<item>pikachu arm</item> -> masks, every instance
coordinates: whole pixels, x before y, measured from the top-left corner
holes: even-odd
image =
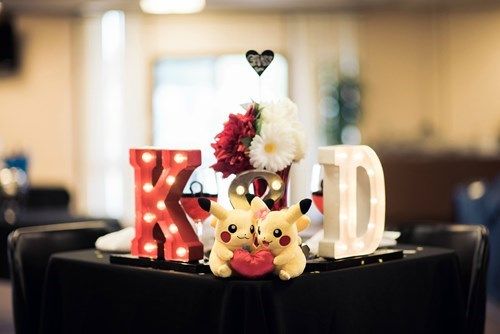
[[[218,247],[214,249],[216,253],[219,258],[224,261],[229,261],[233,256],[233,252],[230,250],[224,247]]]
[[[280,254],[274,258],[273,263],[278,266],[284,265],[285,264],[289,262],[294,258],[295,254],[292,247],[289,247],[289,248],[285,250]]]

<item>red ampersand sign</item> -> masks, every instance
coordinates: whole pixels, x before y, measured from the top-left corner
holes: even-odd
[[[143,149],[130,149],[130,162],[134,169],[135,183],[135,225],[136,235],[132,242],[132,254],[138,256],[155,257],[157,253],[157,244],[153,236],[153,227],[157,222],[160,226],[165,237],[164,250],[165,258],[170,260],[189,261],[195,261],[203,258],[203,247],[186,216],[179,202],[184,188],[194,169],[201,164],[201,150],[173,150],[145,148]]]

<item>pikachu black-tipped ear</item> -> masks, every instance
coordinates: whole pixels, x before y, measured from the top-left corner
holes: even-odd
[[[251,204],[251,203],[254,197],[255,199],[256,195],[248,193],[246,193],[245,196],[246,199],[249,204]]]
[[[272,199],[268,199],[264,200],[264,202],[269,209],[271,210],[274,205],[275,201]]]
[[[306,214],[310,208],[312,203],[312,200],[310,199],[304,199],[299,202],[300,210],[302,214]]]
[[[220,205],[216,202],[208,200],[208,199],[202,197],[198,199],[198,202],[201,208],[206,211],[210,213],[218,219],[221,220],[225,220],[227,217],[227,210],[225,209]]]
[[[299,202],[299,203],[292,206],[288,209],[286,215],[286,219],[288,223],[292,224],[308,211],[311,206],[312,201],[309,199],[304,199]]]

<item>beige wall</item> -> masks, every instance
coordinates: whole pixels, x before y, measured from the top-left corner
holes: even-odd
[[[477,142],[486,148],[493,145],[492,141],[500,139],[500,40],[497,35],[500,30],[500,10],[486,11],[476,12],[461,12],[448,14],[443,16],[442,29],[444,37],[440,56],[443,60],[443,77],[442,88],[447,90],[443,107],[447,122],[443,121],[444,129],[452,140],[466,144]]]
[[[146,57],[151,57],[151,61],[158,58],[166,56],[203,55],[222,54],[240,52],[250,47],[261,49],[271,46],[278,52],[286,52],[286,35],[285,16],[277,14],[265,14],[211,13],[186,16],[143,16],[142,21],[142,44]]]
[[[17,22],[22,42],[22,70],[18,75],[0,79],[0,141],[6,151],[21,148],[27,151],[30,157],[31,181],[36,184],[60,184],[71,187],[75,178],[73,160],[73,139],[71,72],[71,20],[64,18],[51,18],[27,17],[21,16]]]
[[[363,113],[362,132],[368,142],[408,140],[418,140],[424,122],[431,125],[436,133],[435,143],[440,146],[478,150],[491,153],[498,149],[498,141],[500,134],[500,101],[498,90],[500,83],[500,40],[496,37],[500,27],[500,8],[471,11],[452,11],[429,14],[414,14],[389,12],[363,15],[360,21],[361,81],[363,88]]]
[[[384,139],[406,138],[416,136],[421,122],[430,116],[432,108],[431,93],[432,72],[431,68],[432,62],[432,31],[429,15],[405,13],[371,13],[360,17],[359,41],[360,45],[360,80],[362,87],[362,99],[363,110],[362,131],[364,139],[369,142]]]

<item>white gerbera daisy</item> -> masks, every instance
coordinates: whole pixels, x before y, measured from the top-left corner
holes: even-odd
[[[295,156],[295,142],[291,134],[291,131],[287,131],[286,126],[279,126],[276,124],[263,124],[260,135],[256,135],[251,142],[249,155],[250,157],[250,161],[254,168],[261,169],[265,169],[274,172],[281,171],[291,164]]]

